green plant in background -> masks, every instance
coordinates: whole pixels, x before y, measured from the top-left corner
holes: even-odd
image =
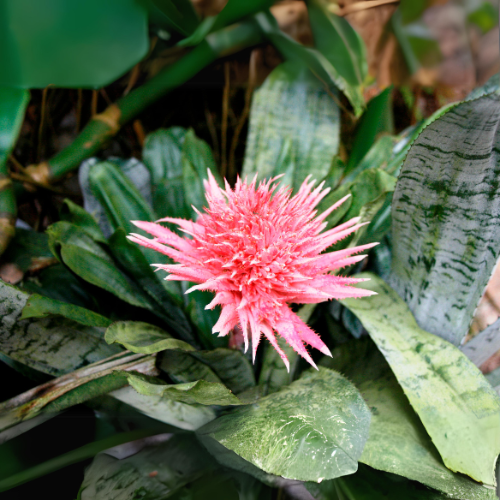
[[[43,432],[44,422],[78,404],[87,404],[104,430],[92,443],[29,467],[12,465],[0,478],[2,492],[71,464],[91,458],[78,494],[79,499],[119,499],[275,498],[294,487],[316,499],[388,498],[482,500],[495,499],[495,466],[500,449],[500,398],[474,364],[485,352],[492,354],[490,342],[481,342],[491,331],[478,335],[472,351],[461,345],[476,306],[499,255],[498,131],[500,89],[496,78],[461,102],[444,108],[400,137],[393,134],[389,88],[364,105],[362,90],[367,75],[361,39],[344,19],[332,15],[319,0],[307,4],[316,47],[305,47],[281,32],[267,9],[272,2],[230,2],[218,16],[199,22],[189,2],[156,0],[148,5],[151,21],[176,32],[190,52],[91,121],[72,145],[41,166],[30,167],[25,173],[47,184],[80,165],[79,176],[84,208],[66,199],[57,222],[42,233],[19,229],[4,256],[25,271],[34,259],[53,259],[53,264],[15,287],[0,281],[0,353],[2,361],[42,384],[0,404],[0,457],[10,457],[27,432]],[[378,242],[366,263],[354,263],[341,274],[370,280],[362,285],[378,295],[295,307],[294,312],[319,333],[333,357],[310,353],[319,370],[310,369],[281,338],[278,343],[291,364],[288,372],[273,345],[266,344],[253,363],[240,347],[238,328],[222,339],[211,334],[220,312],[205,309],[213,297],[206,291],[184,294],[191,284],[165,280],[150,267],[160,259],[154,251],[131,244],[126,237],[134,228],[131,220],[154,221],[164,216],[195,220],[204,203],[206,171],[222,183],[211,149],[193,130],[175,127],[153,131],[145,140],[141,159],[88,158],[126,122],[167,91],[176,87],[219,56],[268,39],[285,59],[254,93],[242,176],[266,179],[279,175],[296,192],[309,174],[331,190],[317,207],[318,214],[350,194],[346,201],[325,219],[325,231],[356,218],[367,225],[330,248],[335,251]],[[5,167],[28,99],[25,90],[0,89],[0,98],[11,105],[1,107],[0,166],[4,164],[1,203],[11,228],[16,211]],[[14,32],[0,54],[8,63],[19,62],[3,85],[44,86],[50,67],[39,73],[32,63],[8,50],[22,39]],[[105,76],[80,69],[68,68],[77,85],[98,85],[117,77],[143,56],[138,43],[137,54]],[[340,158],[341,102],[359,117],[349,156]],[[141,13],[130,19],[145,27],[146,6],[109,4],[110,13],[127,15],[127,7]],[[65,74],[55,81],[59,68],[49,75],[57,85],[71,85]],[[73,8],[53,2],[54,11],[67,16]],[[72,30],[75,42],[89,33]],[[16,6],[7,11],[15,19]]]

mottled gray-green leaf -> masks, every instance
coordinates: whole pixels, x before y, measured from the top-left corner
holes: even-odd
[[[68,319],[59,317],[20,319],[22,311],[28,301],[29,295],[7,284],[0,280],[0,352],[14,360],[42,372],[55,376],[59,376],[117,353],[121,350],[116,346],[110,346],[106,344],[103,337],[104,329],[96,327],[82,325]]]
[[[331,94],[325,90],[324,86],[304,65],[288,62],[281,65],[272,72],[261,87],[254,93],[251,110],[249,132],[242,176],[251,178],[258,172],[260,179],[284,173],[276,171],[276,165],[280,164],[287,167],[289,162],[279,161],[287,147],[294,163],[294,170],[292,187],[296,190],[310,173],[315,180],[323,179],[328,173],[333,159],[339,148],[339,109]]]
[[[196,479],[210,468],[210,457],[193,436],[182,434],[168,438],[168,435],[148,439],[149,445],[134,455],[122,459],[118,459],[105,453],[98,454],[85,472],[79,498],[83,500],[106,500],[165,499],[171,496],[187,483]]]
[[[280,391],[260,399],[256,404],[242,407],[217,419],[198,431],[205,438],[211,438],[266,472],[292,479],[315,481],[330,479],[355,472],[358,460],[368,436],[370,413],[360,394],[351,383],[337,373],[322,367],[319,371],[308,371],[298,380]]]
[[[135,321],[119,321],[114,323],[106,330],[105,339],[109,344],[117,343],[121,344],[129,350],[138,353],[150,354],[169,349],[179,349],[185,351],[195,350],[191,345],[183,341],[174,338],[162,329],[156,326],[147,323]]]
[[[390,283],[407,303],[421,327],[458,345],[466,334],[475,309],[489,279],[500,252],[500,232],[498,228],[500,217],[500,135],[497,130],[500,117],[500,96],[495,93],[454,106],[423,129],[411,147],[398,180],[393,202],[392,230],[394,251]]]
[[[474,364],[452,344],[419,328],[407,305],[389,286],[378,277],[370,273],[361,273],[359,277],[371,278],[368,282],[362,283],[363,287],[377,292],[377,295],[361,299],[342,299],[342,304],[349,308],[360,320],[387,360],[410,402],[432,439],[447,467],[456,472],[461,472],[488,485],[495,485],[494,471],[497,457],[500,451],[500,399]]]
[[[436,448],[417,415],[413,409],[386,361],[370,339],[347,343],[333,351],[333,358],[323,358],[321,365],[338,370],[352,381],[360,391],[372,412],[369,438],[359,461],[379,470],[399,475],[424,484],[446,494],[448,498],[464,500],[492,500],[496,498],[494,491],[461,474],[454,473],[445,466]]]
[[[228,389],[223,384],[210,382],[202,380],[180,384],[167,384],[160,379],[140,374],[128,373],[126,375],[130,385],[140,393],[149,396],[155,396],[187,404],[216,405],[224,406],[231,405],[239,405],[244,404]]]
[[[111,320],[101,315],[79,306],[73,305],[36,294],[34,294],[29,297],[25,307],[23,308],[20,320],[31,318],[40,318],[47,317],[51,315],[59,315],[87,326],[103,327],[107,327],[111,324]]]

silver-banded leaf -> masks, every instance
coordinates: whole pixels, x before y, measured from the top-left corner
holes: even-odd
[[[109,344],[117,343],[121,344],[127,349],[137,353],[152,354],[168,349],[179,349],[185,351],[195,350],[191,345],[183,341],[174,338],[162,329],[156,326],[147,323],[135,321],[119,321],[114,323],[106,330],[105,339]]]
[[[280,391],[260,399],[256,404],[243,407],[220,417],[198,431],[204,439],[211,438],[234,452],[247,461],[268,473],[291,479],[319,481],[353,473],[357,470],[357,462],[368,436],[370,413],[360,394],[351,383],[337,373],[321,367],[318,372],[308,371],[298,380]]]
[[[454,473],[445,466],[437,450],[384,358],[370,339],[365,339],[344,344],[332,352],[333,358],[323,358],[320,364],[339,371],[351,380],[361,392],[372,413],[369,438],[359,461],[376,469],[402,476],[443,492],[449,498],[464,500],[494,500],[496,497],[493,490],[484,486],[461,474]]]
[[[120,352],[120,348],[116,346],[108,346],[104,340],[104,328],[81,325],[69,319],[57,317],[20,319],[22,312],[29,298],[28,294],[0,280],[0,352],[12,359],[44,373],[54,376],[59,376],[112,355]]]
[[[129,383],[137,392],[150,396],[157,396],[162,398],[187,404],[216,405],[223,406],[244,404],[226,387],[220,383],[209,382],[202,380],[180,384],[168,384],[157,378],[133,373],[126,374]]]
[[[392,230],[394,251],[390,283],[407,303],[421,327],[458,345],[467,333],[474,311],[488,281],[500,252],[500,232],[498,226],[500,219],[500,135],[497,130],[500,117],[500,97],[497,92],[455,105],[427,126],[412,144],[398,180],[393,202]]]
[[[87,326],[103,327],[107,327],[111,324],[111,320],[101,315],[82,307],[56,300],[36,294],[34,294],[29,297],[21,315],[20,320],[31,318],[41,318],[53,315],[59,315]]]
[[[325,90],[324,84],[314,77],[307,67],[297,63],[287,62],[276,68],[268,77],[262,86],[254,93],[251,110],[249,131],[242,176],[251,179],[257,172],[260,179],[286,173],[286,170],[277,171],[277,167],[290,168],[290,162],[284,162],[282,157],[291,156],[293,172],[286,181],[296,190],[308,175],[317,180],[323,179],[328,173],[334,156],[338,152],[340,119],[339,109],[331,94]]]
[[[456,472],[461,472],[488,485],[494,485],[496,481],[494,473],[496,461],[500,450],[500,399],[474,364],[453,345],[437,336],[422,330],[417,324],[408,307],[393,289],[378,277],[370,273],[361,273],[358,277],[371,279],[361,285],[379,294],[361,300],[344,299],[340,302],[351,310],[360,320],[385,357],[414,409],[417,413],[439,452],[446,466]]]

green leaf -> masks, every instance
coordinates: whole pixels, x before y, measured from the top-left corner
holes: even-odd
[[[101,315],[84,308],[46,297],[36,294],[30,296],[22,312],[20,320],[31,318],[42,318],[54,315],[58,315],[88,326],[103,327],[107,327],[111,324],[111,320]]]
[[[308,175],[319,181],[328,174],[334,155],[338,152],[340,119],[338,105],[322,84],[303,64],[287,62],[274,69],[262,86],[254,92],[250,117],[250,125],[242,176],[250,179],[258,172],[260,179],[284,173],[292,164],[293,179],[287,179],[296,191]],[[281,169],[276,169],[277,165],[281,165]],[[288,157],[288,161],[283,160]]]
[[[0,77],[0,85],[24,88],[41,88],[51,85],[59,87],[103,87],[120,77],[146,55],[148,48],[147,13],[140,3],[133,0],[109,0],[103,4],[98,0],[89,0],[83,3],[68,3],[64,0],[53,0],[43,3],[32,0],[7,0],[3,5],[0,21],[0,63],[2,70]]]
[[[166,332],[159,327],[142,322],[134,321],[119,321],[114,323],[106,330],[105,339],[108,344],[119,343],[133,352],[150,354],[162,351],[166,349],[179,349],[185,351],[195,350],[192,346],[183,341],[173,338]]]
[[[497,229],[500,212],[500,185],[497,181],[500,174],[500,136],[495,125],[500,119],[500,97],[496,92],[451,107],[428,124],[413,143],[404,163],[394,194],[392,227],[393,243],[393,267],[390,283],[407,302],[417,321],[421,327],[458,345],[466,334],[475,309],[487,283],[500,253],[500,233]]]
[[[204,380],[199,380],[192,382],[172,385],[164,383],[163,381],[154,377],[149,377],[141,374],[127,373],[127,378],[130,385],[140,393],[150,396],[155,396],[187,404],[216,405],[224,406],[231,405],[239,405],[244,404],[226,387],[220,383],[208,382]]]
[[[159,435],[155,439],[145,440],[145,446],[139,452],[125,458],[119,459],[105,453],[98,454],[86,471],[80,492],[80,500],[129,500],[142,498],[147,499],[168,499],[186,484],[197,479],[204,473],[213,469],[212,461],[207,453],[192,434],[180,434],[171,437],[167,435]]]
[[[259,400],[257,404],[243,407],[220,417],[198,431],[202,438],[215,440],[247,461],[268,473],[292,479],[319,481],[353,473],[357,470],[357,462],[368,436],[370,413],[361,396],[349,382],[338,374],[322,367],[318,372],[308,371],[297,381],[277,392]]]
[[[440,338],[419,328],[408,307],[396,293],[378,277],[368,272],[356,276],[370,278],[362,287],[378,292],[377,295],[360,300],[344,299],[340,302],[350,309],[359,319],[386,358],[411,404],[417,413],[448,468],[456,472],[461,472],[488,485],[496,485],[494,471],[497,457],[500,451],[500,399],[477,368],[456,347]]]
[[[360,461],[376,469],[399,475],[424,484],[446,494],[448,498],[474,500],[496,499],[493,491],[460,474],[452,473],[444,464],[436,448],[417,415],[414,411],[385,359],[370,339],[346,343],[332,352],[333,358],[323,358],[320,364],[339,371],[351,380],[361,392],[372,413],[369,438],[363,451]]]
[[[197,15],[190,0],[152,0],[154,5],[166,16],[171,24],[182,34],[186,36],[192,34],[199,24],[199,20]]]
[[[20,228],[16,228],[16,233],[9,246],[3,256],[4,261],[15,263],[24,273],[37,261],[47,262],[47,259],[53,259],[53,255],[48,246],[48,236],[44,233],[39,233],[35,231]]]
[[[89,173],[89,183],[92,191],[104,209],[113,233],[117,228],[123,228],[127,234],[136,230],[135,226],[131,222],[132,220],[153,221],[157,218],[152,210],[136,187],[124,173],[114,163],[108,162],[100,162],[91,167]]]
[[[65,199],[60,211],[60,220],[69,222],[78,226],[86,232],[96,241],[102,243],[106,243],[106,240],[97,222],[92,215],[80,206],[74,203],[70,199]]]
[[[468,14],[467,19],[469,22],[474,24],[479,27],[482,33],[486,33],[498,25],[499,12],[497,7],[486,1],[485,0],[478,8],[472,12]]]
[[[345,173],[346,175],[355,169],[363,158],[368,152],[379,134],[384,132],[393,133],[392,101],[391,97],[392,93],[392,87],[388,87],[369,102],[366,110],[362,116],[357,127],[352,147],[352,151],[346,166]]]
[[[366,57],[366,49],[362,38],[351,26],[347,20],[331,13],[328,9],[327,1],[321,0],[312,0],[308,5],[308,13],[315,42],[315,46],[329,61],[333,66],[345,79],[351,86],[362,86],[367,76],[368,67]]]
[[[100,360],[120,352],[119,347],[107,345],[104,341],[103,328],[84,326],[68,319],[51,317],[42,319],[34,318],[20,320],[21,314],[29,298],[28,294],[0,281],[0,352],[16,361],[42,372],[55,376],[60,376],[83,366]]]
[[[302,45],[281,31],[278,26],[276,21],[270,12],[266,11],[256,15],[255,18],[261,29],[271,42],[282,54],[286,60],[293,61],[299,61],[306,65],[327,87],[334,86],[341,90],[349,100],[354,109],[356,116],[360,116],[365,106],[363,96],[360,87],[350,85],[345,79],[329,61],[326,57],[317,50],[306,47]]]
[[[4,166],[13,148],[18,136],[24,117],[25,110],[30,98],[29,91],[12,88],[0,87],[0,105],[1,109],[0,118],[0,166]]]
[[[110,395],[116,399],[133,407],[145,415],[164,423],[186,430],[194,431],[212,420],[216,417],[214,410],[210,407],[199,405],[190,405],[171,400],[165,399],[159,396],[147,396],[139,393],[133,388],[129,386],[112,392]]]

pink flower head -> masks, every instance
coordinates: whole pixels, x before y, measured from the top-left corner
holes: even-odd
[[[282,336],[295,351],[316,367],[304,345],[308,344],[327,355],[332,355],[318,335],[291,310],[289,303],[317,303],[333,299],[368,296],[374,292],[349,286],[364,280],[328,274],[362,260],[366,255],[354,255],[375,245],[370,244],[327,253],[322,252],[363,225],[358,217],[325,232],[320,232],[327,226],[325,219],[349,197],[343,198],[319,216],[314,208],[330,190],[323,188],[323,183],[313,190],[314,181],[305,180],[297,194],[292,197],[290,189],[276,185],[276,178],[256,184],[256,176],[250,184],[238,178],[234,190],[225,182],[225,190],[221,189],[210,172],[208,181],[204,181],[208,206],[195,222],[167,217],[158,221],[176,224],[191,237],[181,237],[157,223],[134,221],[136,226],[154,236],[153,240],[137,234],[130,235],[128,239],[168,256],[179,264],[157,264],[156,267],[170,273],[166,279],[191,281],[197,283],[185,293],[198,289],[216,292],[207,309],[222,305],[221,314],[212,331],[223,337],[239,324],[243,332],[246,352],[251,335],[254,361],[261,335],[265,335],[289,368],[288,359],[277,343],[275,332]]]

